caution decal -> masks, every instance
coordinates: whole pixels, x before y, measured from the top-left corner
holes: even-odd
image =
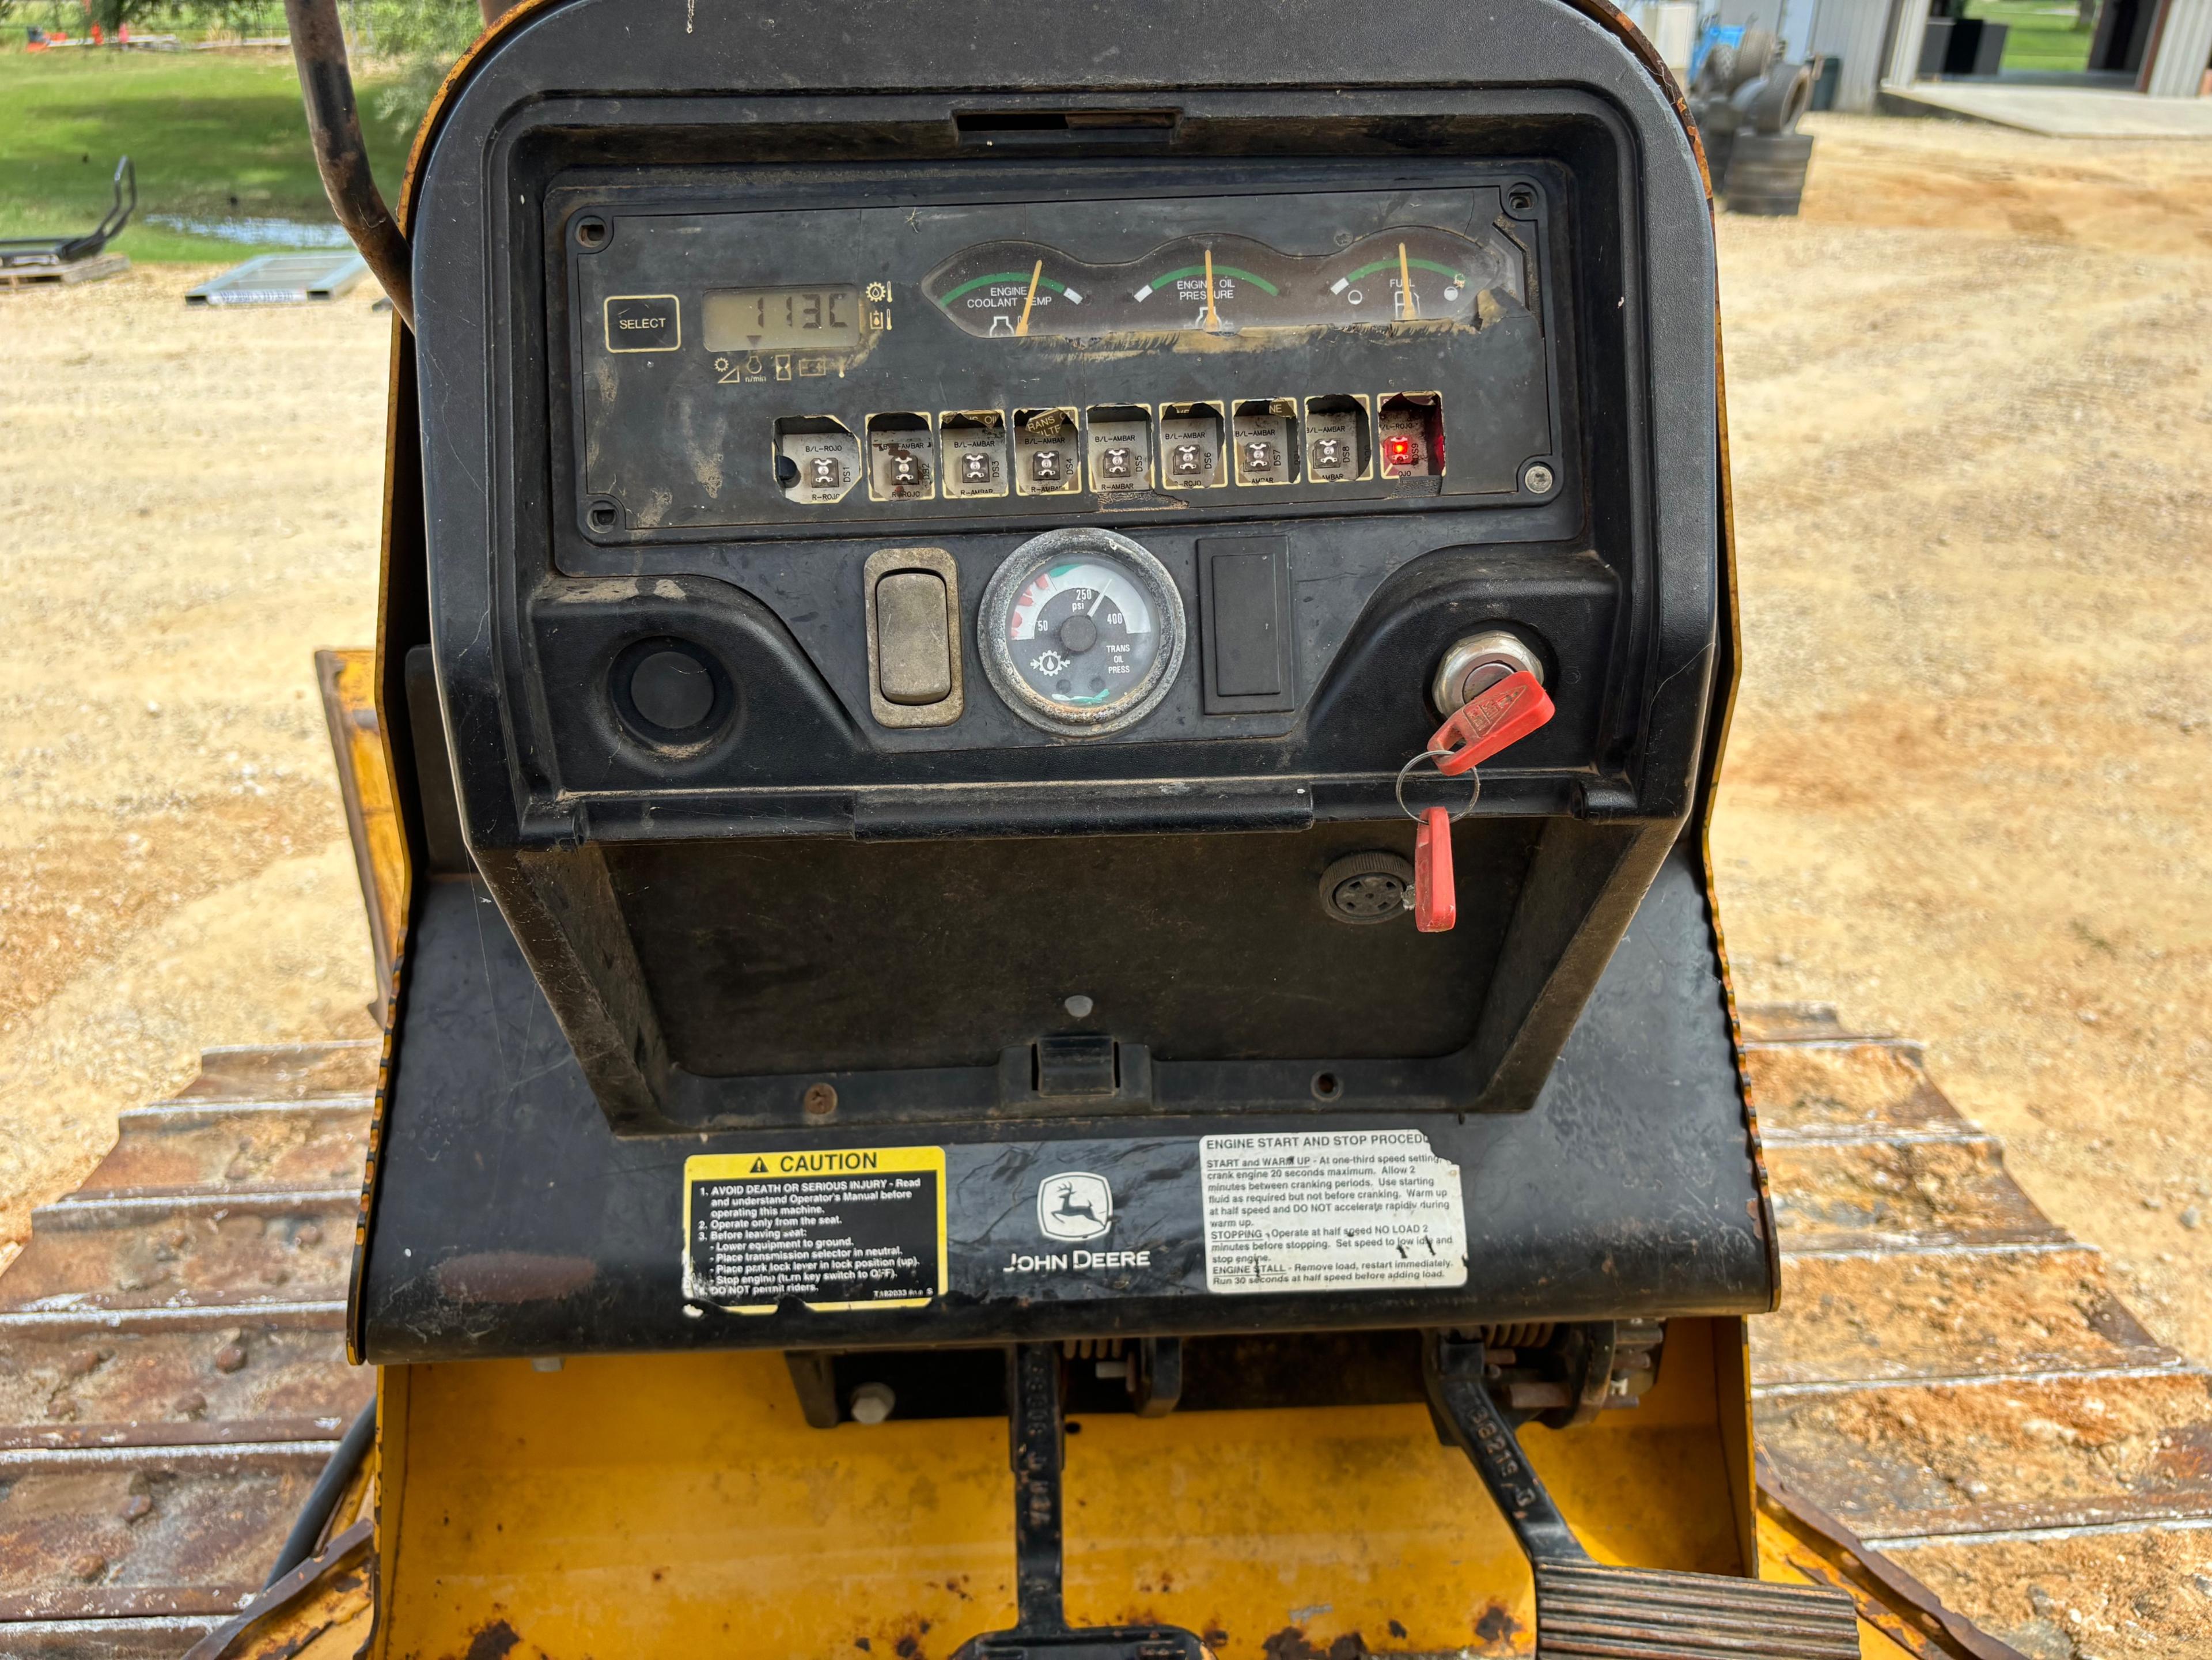
[[[739,1314],[770,1314],[787,1300],[824,1310],[920,1307],[942,1295],[946,1288],[945,1154],[940,1146],[695,1155],[684,1166],[685,1296]]]

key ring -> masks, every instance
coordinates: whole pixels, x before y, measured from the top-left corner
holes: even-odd
[[[1418,824],[1423,816],[1408,806],[1405,800],[1404,787],[1407,774],[1423,761],[1447,758],[1457,751],[1451,749],[1432,749],[1425,751],[1408,760],[1398,771],[1395,786],[1397,802],[1402,811]],[[1470,769],[1467,776],[1474,789],[1467,804],[1460,812],[1448,815],[1453,822],[1470,815],[1480,800],[1481,789],[1479,769]]]

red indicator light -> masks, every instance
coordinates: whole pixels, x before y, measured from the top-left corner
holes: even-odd
[[[1413,441],[1405,437],[1394,437],[1385,441],[1385,458],[1387,464],[1395,466],[1411,465],[1416,459],[1416,447]]]

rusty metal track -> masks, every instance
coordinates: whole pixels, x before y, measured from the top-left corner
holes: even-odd
[[[1760,1444],[1782,1482],[1932,1585],[1949,1604],[2027,1653],[2188,1652],[2199,1614],[2161,1590],[2212,1573],[2212,1374],[2158,1343],[2108,1283],[2100,1254],[2051,1224],[2005,1171],[2001,1145],[1961,1116],[1932,1081],[1917,1044],[1846,1034],[1826,1008],[1746,1011],[1748,1068],[1774,1184],[1785,1271],[1782,1311],[1753,1326],[1754,1414]],[[2112,1641],[2069,1621],[2084,1584],[2106,1590],[2127,1611]]]
[[[373,1375],[343,1364],[343,1284],[378,1049],[358,1043],[214,1050],[179,1098],[120,1115],[118,1143],[77,1193],[34,1212],[31,1242],[0,1280],[0,1656],[138,1660],[179,1655],[256,1591],[332,1446],[373,1390]]]

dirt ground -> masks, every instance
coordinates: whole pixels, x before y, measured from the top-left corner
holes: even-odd
[[[185,307],[183,291],[210,271],[152,265],[84,289],[0,294],[0,1262],[21,1245],[32,1207],[75,1186],[113,1140],[118,1109],[161,1096],[190,1079],[203,1045],[371,1033],[368,944],[311,661],[314,648],[373,641],[388,321],[361,291],[329,307],[243,313]]]
[[[2212,1351],[2212,145],[2057,142],[1960,124],[1823,117],[1803,218],[1721,222],[1746,657],[1716,848],[1739,989],[1747,1000],[1832,1000],[1852,1026],[1926,1038],[1935,1073],[1965,1110],[2007,1139],[2021,1181],[2059,1223],[2110,1251],[2140,1312],[2164,1340],[2211,1358]],[[225,314],[179,303],[198,271],[157,266],[94,289],[0,296],[0,1262],[26,1232],[29,1207],[76,1184],[113,1136],[115,1111],[180,1085],[205,1044],[367,1034],[369,957],[309,660],[313,647],[371,640],[387,324],[361,295],[329,308]]]
[[[2051,141],[1963,123],[1825,117],[1808,124],[1819,135],[1803,217],[1794,222],[1723,216],[1719,232],[1745,649],[1743,675],[1714,841],[1733,963],[1745,999],[1832,1000],[1851,1026],[1926,1039],[1931,1070],[1960,1109],[2005,1139],[2017,1178],[2057,1222],[2109,1251],[2130,1301],[2161,1340],[2212,1359],[2212,144]]]

